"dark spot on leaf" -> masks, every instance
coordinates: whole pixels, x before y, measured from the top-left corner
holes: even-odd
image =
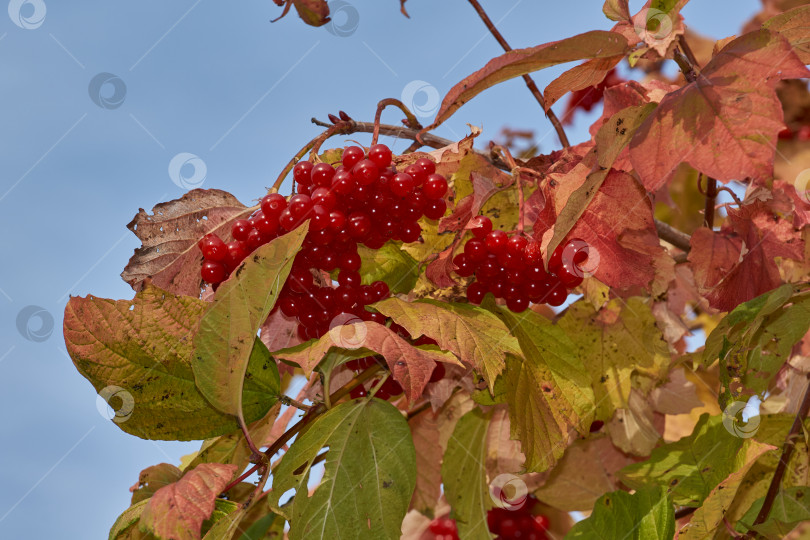
[[[393,485],[393,481],[387,480],[385,481],[383,481],[382,486],[384,488],[389,488]]]
[[[678,479],[674,479],[670,482],[670,486],[674,486],[678,484]]]

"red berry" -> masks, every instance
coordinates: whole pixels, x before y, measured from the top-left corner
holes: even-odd
[[[415,185],[414,180],[408,173],[397,173],[391,181],[390,186],[391,192],[400,197],[404,197],[413,192]]]
[[[482,262],[487,258],[488,252],[485,242],[476,238],[474,238],[467,241],[464,248],[464,253],[469,262],[475,265]]]
[[[538,515],[534,517],[536,529],[537,527],[538,532],[543,532],[547,531],[550,525],[549,518],[544,515]]]
[[[447,207],[446,203],[442,198],[437,200],[431,200],[426,206],[424,210],[424,215],[429,219],[435,220],[441,218],[445,214]]]
[[[281,213],[287,206],[287,202],[284,197],[277,193],[271,193],[264,197],[261,202],[261,207],[263,215],[268,218],[277,220]]]
[[[220,262],[224,260],[227,254],[226,245],[216,234],[208,234],[200,240],[199,245],[204,258],[207,260]]]
[[[598,432],[604,425],[604,422],[601,420],[596,420],[590,425],[589,429],[589,432],[592,433]]]
[[[453,259],[453,263],[456,267],[455,271],[459,276],[464,277],[468,277],[472,275],[475,271],[475,265],[469,260],[468,256],[464,252],[456,255]]]
[[[477,281],[475,281],[469,285],[466,292],[468,301],[473,304],[477,305],[481,303],[485,295],[488,291],[486,286]]]
[[[261,213],[254,223],[254,227],[266,237],[269,239],[275,236],[278,231],[279,225],[278,218],[269,218],[262,213]]]
[[[523,258],[527,265],[543,265],[543,258],[541,250],[541,242],[532,241],[527,243],[523,253]]]
[[[380,391],[384,391],[387,395],[392,396],[396,396],[402,394],[403,390],[400,384],[395,380],[389,376],[380,388]]]
[[[316,186],[325,187],[331,186],[332,180],[335,174],[335,170],[329,163],[318,163],[312,168],[311,175],[312,185]]]
[[[514,257],[518,257],[522,259],[527,245],[528,245],[528,241],[524,236],[516,235],[508,239],[507,246],[507,252]]]
[[[342,157],[342,161],[343,165],[346,169],[350,170],[359,162],[365,157],[365,153],[363,149],[357,146],[350,146],[343,151]]]
[[[429,199],[441,199],[446,193],[448,186],[446,179],[442,176],[437,174],[430,174],[427,178],[423,187],[423,194]]]
[[[246,242],[248,248],[251,252],[269,241],[269,237],[262,234],[258,229],[252,229],[248,235]]]
[[[400,240],[405,243],[409,243],[416,242],[419,238],[421,234],[421,226],[415,221],[401,223],[398,236]]]
[[[300,220],[306,219],[312,207],[312,201],[309,195],[301,194],[300,193],[291,197],[289,203],[288,208],[295,219]]]
[[[300,185],[309,185],[311,182],[311,172],[314,166],[311,162],[307,161],[299,161],[293,169],[293,177],[296,182]]]
[[[252,224],[248,220],[244,219],[239,219],[232,224],[231,233],[235,240],[245,241],[252,228]]]
[[[470,227],[474,236],[479,239],[484,239],[492,230],[492,223],[490,219],[486,216],[478,215],[471,220]]]
[[[500,255],[506,252],[507,248],[508,236],[503,230],[495,230],[489,233],[488,233],[485,240],[488,251],[496,255]]]
[[[347,225],[349,234],[356,240],[361,241],[366,238],[371,232],[371,228],[372,224],[370,218],[364,213],[358,212],[354,212],[349,215]]]
[[[201,270],[201,275],[203,280],[211,284],[216,284],[222,282],[226,276],[226,270],[222,263],[213,261],[207,261],[203,263]]]
[[[385,144],[375,144],[369,150],[368,155],[368,159],[375,163],[381,170],[391,164],[392,157],[392,152]]]
[[[528,308],[529,301],[526,297],[522,295],[522,290],[518,289],[518,294],[510,298],[507,297],[507,306],[512,312],[516,313],[520,313],[526,310],[527,306]]]
[[[308,239],[312,241],[313,244],[320,246],[326,246],[332,244],[335,238],[335,231],[331,227],[331,223],[329,228],[322,229],[317,231],[313,231],[308,234]]]
[[[383,281],[376,281],[371,284],[374,294],[374,301],[379,301],[384,299],[390,296],[390,290],[387,284]]]
[[[353,271],[358,271],[361,266],[361,258],[357,253],[353,252],[346,252],[341,254],[338,261],[338,265],[342,270]]]
[[[499,530],[501,537],[508,539],[514,538],[519,531],[520,533],[520,529],[517,521],[510,518],[501,520]]]
[[[301,304],[299,297],[291,295],[286,295],[281,297],[280,296],[278,303],[281,311],[285,316],[290,317],[297,317]]]
[[[333,210],[337,202],[337,197],[330,189],[323,187],[319,187],[314,190],[310,196],[313,204],[322,206],[326,210],[330,212]]]
[[[446,370],[442,362],[437,362],[431,375],[429,382],[437,382],[444,378],[445,374],[446,374]]]
[[[359,297],[359,301],[363,306],[371,304],[375,302],[375,295],[373,289],[370,285],[363,285],[358,288]]]
[[[332,210],[329,215],[329,229],[332,229],[333,231],[337,231],[343,228],[346,222],[346,217],[344,213],[338,210]]]
[[[241,241],[233,241],[226,244],[226,249],[227,253],[224,262],[227,269],[232,270],[236,268],[249,253],[245,244]]]
[[[350,391],[350,399],[357,399],[367,396],[367,391],[363,385],[358,385]]]
[[[360,287],[361,283],[361,278],[359,273],[355,271],[345,270],[341,270],[338,275],[338,283],[343,286],[355,288]]]
[[[358,303],[358,294],[356,288],[344,286],[339,286],[336,290],[337,297],[336,302],[337,306],[344,311],[350,310]]]
[[[354,192],[354,191],[357,186],[357,182],[348,170],[341,170],[334,175],[331,188],[335,193],[346,196]]]
[[[413,164],[405,168],[403,172],[409,175],[413,178],[415,186],[420,186],[424,184],[427,179],[427,176],[422,168],[414,164]]]
[[[328,228],[330,221],[330,217],[328,211],[319,205],[313,205],[308,216],[310,219],[309,231],[318,231]]]
[[[352,169],[352,175],[361,186],[368,186],[376,182],[380,175],[378,166],[370,160],[364,159],[357,163]]]
[[[558,282],[551,290],[547,296],[545,300],[548,305],[553,306],[559,306],[564,303],[568,295],[568,291],[562,283]]]
[[[413,165],[421,168],[425,175],[428,176],[434,174],[436,169],[435,163],[429,158],[424,157],[418,159]]]

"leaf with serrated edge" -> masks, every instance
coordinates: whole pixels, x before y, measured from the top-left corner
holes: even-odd
[[[273,472],[273,488],[267,499],[271,508],[275,508],[281,495],[293,488],[297,491],[291,504],[284,507],[285,516],[291,524],[290,540],[314,538],[398,538],[402,521],[407,511],[415,483],[415,452],[407,422],[399,410],[387,402],[373,398],[348,401],[335,407],[316,420],[308,430],[297,438]],[[325,473],[315,492],[308,496],[308,480],[312,462],[323,448],[328,448],[324,463]]]
[[[140,522],[141,530],[153,532],[161,538],[171,538],[175,540],[200,540],[202,523],[211,516],[214,511],[216,499],[223,488],[227,485],[236,469],[234,465],[210,464],[202,464],[184,475],[178,482],[164,487],[157,491],[147,503],[142,512]]]
[[[499,83],[542,69],[563,63],[590,58],[610,57],[626,53],[630,48],[627,41],[621,34],[604,31],[591,31],[558,41],[529,48],[510,51],[491,60],[486,66],[462,80],[447,93],[432,125],[425,129],[432,130],[442,123],[464,104],[483,91]]]
[[[448,443],[442,466],[442,478],[446,497],[453,510],[453,516],[456,520],[460,537],[472,540],[488,540],[492,538],[487,526],[487,510],[492,506],[487,484],[485,463],[486,453],[486,438],[491,415],[476,408],[464,415],[458,422]]]
[[[379,249],[371,249],[362,244],[358,245],[358,253],[361,257],[362,263],[359,273],[364,284],[368,284],[378,280],[387,282],[392,293],[407,293],[413,290],[420,273],[419,263],[404,250],[399,242],[393,242],[389,241]]]
[[[301,247],[308,230],[308,222],[296,229],[255,250],[219,288],[213,302],[200,321],[199,329],[194,339],[194,356],[192,362],[197,387],[215,407],[224,412],[242,418],[242,392],[249,355],[259,329],[267,318],[274,305],[291,269],[295,255]]]
[[[437,341],[440,348],[450,351],[484,375],[491,390],[497,376],[502,372],[507,352],[518,355],[520,351],[517,340],[509,332],[506,326],[494,315],[485,309],[467,304],[440,302],[429,299],[424,299],[413,302],[406,302],[397,298],[389,298],[373,305],[373,307],[405,328],[415,338],[425,335]]]
[[[561,329],[530,309],[517,315],[503,308],[496,307],[489,297],[484,302],[485,307],[496,313],[517,338],[522,352],[522,358],[508,355],[504,376],[506,401],[509,406],[512,436],[521,441],[526,460],[526,467],[528,471],[542,472],[554,465],[564,452],[571,432],[586,433],[593,418],[595,407],[591,381],[573,342]]]
[[[247,208],[232,195],[218,189],[193,189],[178,199],[158,204],[153,208],[151,215],[142,209],[127,226],[142,242],[142,247],[136,249],[120,276],[137,291],[141,290],[145,279],[151,278],[152,283],[173,293],[198,297],[202,284],[200,269],[203,259],[197,243],[207,233],[216,233],[226,241],[230,240],[230,227],[235,220],[249,216],[257,207]]]
[[[413,402],[420,397],[435,366],[434,362],[460,363],[451,353],[415,347],[387,327],[371,321],[360,321],[335,327],[318,340],[309,341],[298,346],[273,352],[274,357],[296,363],[304,370],[306,376],[310,375],[312,371],[322,360],[332,348],[341,349],[340,344],[358,351],[362,349],[372,351],[384,357],[393,376],[402,386],[408,399]]]
[[[198,440],[217,436],[239,429],[235,419],[212,407],[195,385],[191,362],[192,351],[191,342],[198,322],[210,304],[188,296],[176,296],[151,285],[146,285],[131,301],[72,297],[65,308],[64,334],[67,350],[79,372],[92,383],[97,392],[107,389],[105,396],[118,411],[113,421],[123,431],[145,439],[174,440]],[[261,418],[276,401],[279,391],[278,371],[266,348],[255,337],[243,393],[245,416],[249,423]]]
[[[733,501],[743,479],[751,467],[764,453],[772,451],[777,448],[751,439],[734,458],[736,470],[718,484],[711,492],[692,516],[688,524],[681,528],[678,536],[678,540],[700,540],[711,537],[722,526],[726,513]]]
[[[675,530],[674,508],[663,488],[655,486],[636,491],[633,495],[623,491],[617,491],[604,495],[596,502],[592,513],[588,518],[577,523],[566,536],[566,540],[602,540],[608,538],[620,538],[624,540],[672,540]]]

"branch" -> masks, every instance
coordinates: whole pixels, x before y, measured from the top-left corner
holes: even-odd
[[[689,252],[691,248],[691,237],[687,234],[674,228],[668,224],[656,219],[655,221],[656,229],[660,238],[666,241],[685,252]]]
[[[753,523],[752,527],[764,523],[767,519],[779,490],[781,482],[794,449],[796,440],[799,436],[802,426],[804,420],[810,411],[810,374],[807,375],[808,384],[802,402],[786,439],[780,459],[765,497],[760,511]],[[749,531],[743,538],[754,538],[755,532]]]
[[[718,192],[716,179],[706,176],[707,180],[707,185],[705,193],[706,198],[705,202],[704,217],[704,225],[713,230],[716,204],[716,199]]]
[[[545,101],[539,89],[533,80],[528,74],[524,74],[522,77],[529,90],[544,111],[546,116],[552,124],[556,132],[561,143],[565,147],[569,147],[570,143],[562,125],[554,112],[550,108],[546,111]],[[477,0],[468,0],[493,36],[505,51],[509,52],[513,50],[502,36]]]
[[[371,145],[377,144],[379,133],[381,115],[386,106],[392,105],[398,107],[406,116],[406,120],[403,121],[408,127],[417,130],[421,130],[423,126],[419,122],[416,117],[401,101],[394,98],[389,98],[380,101],[378,104],[375,116]]]

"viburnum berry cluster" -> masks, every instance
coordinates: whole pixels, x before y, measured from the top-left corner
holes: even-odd
[[[350,146],[343,151],[341,164],[336,167],[328,163],[298,162],[292,170],[297,193],[287,198],[275,192],[262,198],[261,207],[249,219],[236,220],[231,227],[232,242],[226,242],[215,234],[208,234],[198,243],[205,259],[200,272],[203,280],[217,287],[254,250],[310,220],[308,234],[280,294],[277,306],[285,316],[298,320],[298,336],[304,340],[322,337],[339,314],[385,324],[385,317],[364,307],[390,296],[389,286],[382,280],[363,286],[359,272],[362,262],[357,249],[360,242],[371,249],[378,249],[391,239],[409,243],[419,240],[422,231],[418,221],[423,217],[434,220],[443,216],[446,211],[447,180],[436,172],[435,163],[426,157],[420,158],[399,173],[392,164],[392,152],[385,144],[375,144],[367,152],[357,146]],[[321,285],[315,282],[320,271],[330,273],[337,271],[336,285],[330,280],[321,280]]]
[[[474,304],[480,304],[486,294],[490,292],[497,298],[506,300],[507,308],[516,313],[522,312],[532,303],[545,303],[552,306],[559,306],[565,301],[570,290],[581,283],[585,274],[583,265],[588,259],[589,247],[582,239],[574,238],[562,243],[555,249],[548,263],[548,271],[544,266],[539,243],[528,239],[520,233],[509,234],[501,230],[493,230],[492,221],[487,217],[482,215],[475,218],[471,224],[473,237],[465,243],[463,251],[454,257],[455,272],[462,277],[476,277],[467,287],[467,299]]]
[[[487,521],[490,532],[496,535],[496,540],[548,540],[547,532],[550,524],[548,517],[541,514],[533,515],[531,509],[534,505],[527,505],[511,510],[504,508],[491,508],[487,514]],[[455,520],[448,517],[434,519],[430,524],[428,529],[434,536],[434,540],[459,540],[458,530]],[[536,499],[531,496],[531,500],[536,503]]]

